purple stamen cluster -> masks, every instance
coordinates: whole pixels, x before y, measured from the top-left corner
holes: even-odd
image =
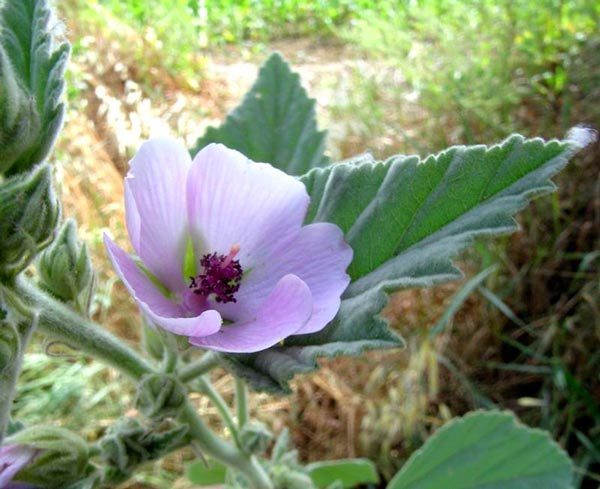
[[[215,301],[221,303],[236,302],[234,295],[239,289],[243,271],[239,261],[232,259],[231,255],[217,255],[217,253],[205,254],[200,261],[200,265],[204,268],[204,273],[194,277],[190,277],[191,283],[189,287],[193,289],[193,293],[207,297],[211,294],[215,294]]]

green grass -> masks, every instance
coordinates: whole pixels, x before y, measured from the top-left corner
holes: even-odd
[[[14,417],[26,425],[51,422],[65,425],[75,430],[83,430],[93,439],[107,424],[127,410],[131,406],[133,390],[115,371],[97,362],[83,361],[76,352],[60,345],[47,344],[40,340],[32,345],[26,355],[14,405]]]
[[[381,59],[398,69],[405,82],[390,88],[390,80],[379,81],[385,93],[396,90],[397,112],[404,111],[402,95],[410,94],[426,115],[419,123],[419,128],[428,134],[423,138],[437,149],[458,143],[485,142],[503,137],[514,131],[522,130],[555,137],[571,125],[580,95],[577,78],[581,78],[581,58],[586,55],[592,63],[598,57],[586,52],[597,34],[597,26],[600,19],[600,5],[592,0],[498,2],[487,0],[469,0],[462,2],[425,0],[416,2],[381,2],[379,10],[367,10],[349,26],[339,31],[348,43],[361,47],[366,55]],[[600,81],[600,71],[590,71],[587,83]],[[377,89],[369,79],[363,81],[370,93]],[[410,120],[406,120],[403,130],[410,129]]]

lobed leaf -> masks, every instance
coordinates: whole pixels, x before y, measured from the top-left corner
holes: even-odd
[[[64,88],[64,73],[70,50],[69,43],[56,41],[57,23],[51,12],[47,0],[4,0],[0,9],[0,44],[27,99],[23,104],[29,110],[31,119],[27,147],[10,162],[0,161],[0,168],[6,169],[10,166],[9,174],[19,173],[43,161],[51,150],[62,124],[65,108],[61,99]]]
[[[210,143],[221,143],[242,153],[254,161],[266,162],[290,174],[299,175],[314,167],[326,165],[330,160],[324,155],[326,132],[317,130],[314,99],[309,98],[301,85],[298,74],[291,71],[289,65],[278,53],[274,53],[261,68],[257,80],[245,97],[241,105],[234,109],[227,117],[225,122],[217,128],[211,126],[190,151],[193,155]]]
[[[222,360],[234,373],[247,379],[255,389],[284,393],[290,391],[287,382],[297,373],[304,373],[316,369],[316,358],[343,355],[356,355],[366,350],[402,346],[402,341],[378,314],[387,303],[387,294],[403,288],[428,286],[461,277],[461,273],[450,260],[479,236],[505,234],[519,228],[512,216],[536,196],[556,189],[549,178],[562,169],[573,155],[593,138],[591,131],[577,128],[563,141],[528,140],[516,134],[497,146],[458,146],[422,160],[415,156],[397,156],[379,164],[368,157],[312,170],[301,178],[312,197],[307,222],[332,222],[340,226],[354,251],[354,258],[349,270],[353,281],[343,295],[340,311],[332,323],[319,333],[288,337],[281,346],[254,354],[221,356]]]
[[[520,423],[511,413],[495,411],[487,412],[478,411],[451,421],[435,433],[422,448],[413,454],[386,488],[391,489],[436,489],[442,487],[446,489],[502,489],[506,488],[533,489],[568,489],[572,487],[572,464],[565,452],[553,441],[547,432],[530,428]]]

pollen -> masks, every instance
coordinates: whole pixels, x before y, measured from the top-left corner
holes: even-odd
[[[237,302],[234,295],[239,289],[243,272],[240,262],[234,258],[240,252],[240,246],[236,244],[232,246],[228,255],[220,255],[216,253],[209,254],[205,254],[200,261],[200,264],[203,269],[203,273],[195,277],[190,277],[190,282],[189,288],[193,289],[193,293],[206,297],[213,296],[217,302],[222,303]]]

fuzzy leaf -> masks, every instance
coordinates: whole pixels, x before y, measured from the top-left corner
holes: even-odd
[[[344,294],[340,310],[333,322],[318,333],[288,337],[283,345],[253,354],[221,356],[224,365],[248,380],[253,388],[278,393],[289,392],[288,381],[296,374],[315,370],[317,358],[341,355],[356,355],[367,350],[401,346],[402,341],[379,315],[386,303],[390,292],[404,288],[427,286],[462,277],[450,260],[479,236],[505,234],[519,228],[512,216],[526,205],[531,198],[556,189],[549,178],[565,166],[571,156],[593,139],[593,133],[584,129],[575,129],[565,141],[528,140],[516,134],[497,146],[454,147],[422,161],[417,157],[394,157],[383,163],[376,163],[367,157],[314,170],[302,177],[312,198],[307,222],[332,222],[340,226],[354,251],[354,258],[349,270],[353,281]]]
[[[388,489],[435,489],[441,487],[448,489],[502,489],[506,488],[535,489],[542,487],[546,489],[568,489],[572,487],[572,464],[565,452],[542,430],[529,428],[522,424],[509,412],[475,412],[449,422],[432,436],[423,447],[412,455],[401,470],[388,485]]]
[[[29,116],[32,120],[28,129],[26,148],[9,160],[3,158],[0,162],[0,168],[13,174],[24,171],[44,160],[49,153],[61,127],[65,108],[61,100],[64,87],[64,73],[70,50],[68,43],[56,41],[57,20],[52,16],[47,0],[5,0],[0,10],[0,43],[24,94],[23,112],[29,111]],[[8,134],[10,128],[5,128]]]
[[[307,93],[301,85],[298,74],[291,71],[288,64],[278,53],[274,53],[261,68],[257,80],[245,97],[242,103],[228,115],[226,120],[219,128],[210,127],[191,151],[193,155],[209,143],[217,142],[239,151],[254,161],[266,162],[290,174],[299,175],[315,167],[327,164],[329,160],[324,154],[326,132],[317,130],[314,99],[308,98]]]

